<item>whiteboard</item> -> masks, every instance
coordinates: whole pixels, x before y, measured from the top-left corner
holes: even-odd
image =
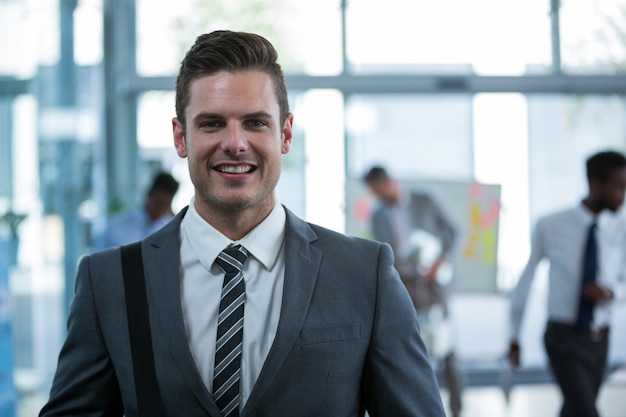
[[[398,180],[404,189],[419,189],[429,192],[445,210],[448,216],[456,226],[458,234],[451,261],[454,276],[451,290],[456,293],[497,293],[497,255],[500,209],[500,185],[462,182],[416,180]],[[372,236],[369,223],[372,210],[378,202],[360,178],[348,180],[346,190],[346,234],[370,239]]]

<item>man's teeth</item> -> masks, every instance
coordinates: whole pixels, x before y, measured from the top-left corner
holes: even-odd
[[[250,166],[224,166],[219,169],[221,172],[235,174],[240,174],[249,172],[253,168]]]

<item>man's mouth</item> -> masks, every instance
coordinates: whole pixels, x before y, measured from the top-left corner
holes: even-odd
[[[250,165],[221,165],[223,166],[219,166],[215,167],[216,170],[223,173],[232,174],[242,174],[252,172],[254,169],[254,167]]]

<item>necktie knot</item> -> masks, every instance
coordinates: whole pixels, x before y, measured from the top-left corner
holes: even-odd
[[[248,256],[248,252],[244,247],[240,245],[230,246],[224,249],[217,257],[216,262],[222,269],[226,274],[232,274],[242,270],[243,265]]]

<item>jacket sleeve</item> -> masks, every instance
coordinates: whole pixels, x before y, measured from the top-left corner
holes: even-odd
[[[385,213],[379,209],[374,211],[371,221],[370,225],[373,239],[382,242],[387,243],[391,246],[394,253],[398,251],[398,244],[397,240],[393,235],[392,231],[392,227],[389,221],[389,216],[385,215]]]
[[[389,245],[382,245],[379,254],[376,308],[373,333],[366,362],[363,384],[363,397],[370,417],[444,417],[445,415],[436,379],[424,344],[420,336],[415,311],[406,290],[393,266],[393,258]]]
[[[433,195],[428,194],[424,194],[425,207],[422,208],[429,213],[431,217],[431,225],[432,231],[441,241],[442,247],[441,252],[441,256],[447,256],[451,254],[454,248],[458,235],[457,228],[444,207]]]
[[[41,410],[40,417],[74,416],[89,417],[121,417],[124,413],[121,397],[115,373],[101,332],[94,300],[94,293],[89,271],[90,257],[84,257],[80,262],[77,275],[75,293],[68,320],[67,337],[60,353],[48,403]]]

